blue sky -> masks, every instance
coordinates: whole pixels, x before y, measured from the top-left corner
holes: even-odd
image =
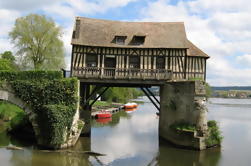
[[[69,67],[71,48],[70,41],[75,16],[80,16],[104,19],[131,21],[181,21],[185,23],[186,30],[188,39],[194,43],[211,57],[208,61],[207,66],[207,80],[210,84],[215,86],[238,85],[251,85],[251,21],[249,21],[251,17],[251,6],[249,0],[190,0],[133,0],[24,0],[20,1],[12,0],[0,0],[0,53],[9,50],[15,50],[8,37],[8,33],[13,26],[16,18],[32,13],[43,14],[54,19],[58,25],[62,27],[64,34],[62,38],[64,42],[66,51],[66,62]]]

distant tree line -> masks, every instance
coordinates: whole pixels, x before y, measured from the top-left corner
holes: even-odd
[[[134,88],[125,88],[111,87],[103,94],[102,99],[103,100],[109,102],[114,102],[125,103],[129,101],[130,99],[134,99],[138,97],[143,95],[143,92],[141,90]]]

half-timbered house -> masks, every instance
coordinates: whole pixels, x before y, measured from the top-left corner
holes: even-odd
[[[102,20],[80,17],[76,17],[72,38],[72,50],[71,75],[79,78],[83,82],[96,82],[126,83],[158,85],[169,80],[186,80],[192,78],[197,78],[205,80],[206,74],[206,62],[208,55],[203,52],[187,39],[185,30],[184,23],[180,22],[126,22]]]

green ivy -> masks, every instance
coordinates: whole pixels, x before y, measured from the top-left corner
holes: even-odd
[[[62,72],[54,71],[24,71],[22,72],[0,72],[0,80],[5,80],[11,86],[14,91],[15,95],[31,106],[32,110],[38,116],[37,121],[39,129],[42,134],[42,139],[45,144],[52,145],[58,145],[62,144],[65,140],[64,131],[70,129],[76,109],[77,99],[78,98],[77,89],[78,87],[76,78],[62,78]]]
[[[64,136],[61,134],[66,133],[63,131],[66,131],[70,129],[76,109],[75,107],[62,105],[46,105],[43,107],[43,111],[40,111],[38,114],[40,118],[38,120],[39,125],[40,123],[42,133],[46,133],[46,135],[48,142],[45,143],[47,144],[58,145],[64,142]],[[46,123],[43,122],[46,121]]]
[[[170,124],[170,128],[176,131],[195,131],[196,129],[195,125],[190,124],[185,122],[177,122],[175,123],[171,125]]]
[[[209,134],[206,140],[206,143],[207,147],[213,147],[211,146],[221,145],[221,144],[223,137],[221,134],[220,129],[219,131],[219,127],[216,121],[212,120],[210,121],[208,121],[208,130]]]
[[[50,80],[55,79],[62,79],[63,77],[63,73],[60,71],[0,71],[0,80],[5,80],[9,81],[18,80],[37,80],[46,79]]]

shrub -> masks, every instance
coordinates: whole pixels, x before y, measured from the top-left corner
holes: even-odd
[[[40,118],[39,117],[38,121],[41,126],[41,128],[40,128],[42,133],[46,133],[46,137],[48,138],[49,142],[47,142],[47,144],[56,145],[58,145],[64,142],[65,140],[65,136],[61,134],[70,129],[76,109],[75,108],[71,106],[59,105],[46,105],[43,107],[43,111],[39,112],[38,114]],[[43,122],[47,121],[46,122],[46,123]]]
[[[206,140],[206,143],[207,147],[213,147],[211,146],[221,145],[221,144],[223,137],[221,134],[220,129],[219,131],[219,127],[216,121],[212,120],[210,121],[208,121],[208,134],[209,134]]]
[[[15,71],[0,71],[0,80],[14,81],[17,80],[34,80],[49,79],[47,80],[62,79],[63,77],[63,73],[60,71]]]
[[[177,131],[181,130],[179,131],[195,131],[196,129],[195,125],[189,124],[185,122],[177,122],[173,124],[169,127],[172,129]]]
[[[77,95],[78,82],[76,78],[62,78],[62,72],[56,71],[24,71],[22,72],[0,72],[0,80],[4,80],[9,84],[10,84],[16,96],[18,97],[28,104],[32,109],[33,113],[37,115],[37,119],[36,120],[38,124],[39,132],[42,133],[42,139],[46,144],[51,145],[58,145],[64,142],[65,138],[64,131],[70,129],[76,109],[77,103],[78,93]],[[13,121],[12,126],[16,125],[21,121],[21,117],[17,116]]]

